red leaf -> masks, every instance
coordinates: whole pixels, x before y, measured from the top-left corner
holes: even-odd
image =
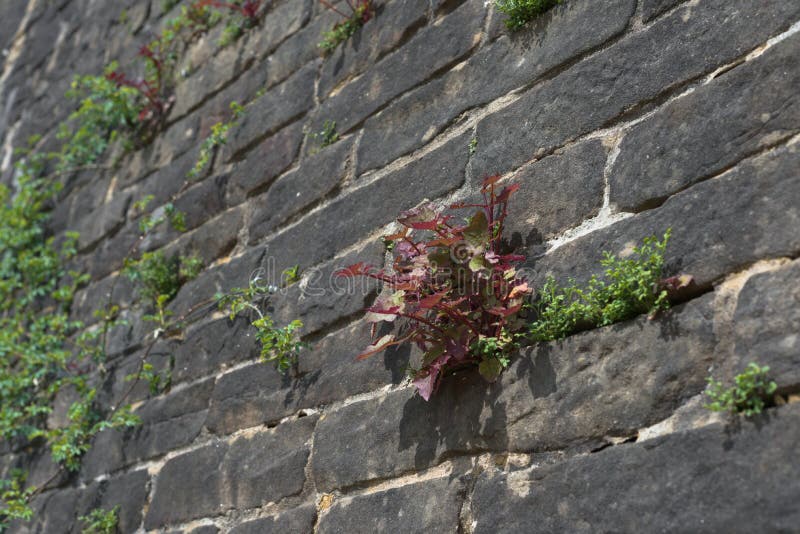
[[[520,188],[520,184],[513,184],[504,188],[502,192],[497,196],[496,201],[497,203],[507,202],[509,198],[513,193],[517,192]]]
[[[482,192],[488,191],[490,187],[496,183],[501,180],[502,176],[498,174],[485,178],[482,184]]]

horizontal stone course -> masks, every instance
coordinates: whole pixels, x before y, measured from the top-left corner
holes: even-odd
[[[743,0],[702,0],[696,4],[678,9],[643,30],[626,37],[521,95],[520,100],[480,121],[475,131],[481,147],[473,162],[473,170],[479,175],[504,173],[579,136],[610,124],[624,113],[667,92],[742,56],[770,37],[785,30],[800,17],[800,5],[787,3],[776,6],[768,6]]]
[[[480,49],[461,66],[404,95],[364,124],[364,134],[359,151],[358,172],[382,166],[402,155],[422,146],[464,111],[489,102],[509,92],[532,82],[546,72],[617,35],[625,28],[634,8],[632,0],[617,0],[600,3],[582,0],[577,2],[571,2],[557,8],[552,16],[548,15],[546,26],[535,25],[516,34],[504,35],[494,42]],[[477,138],[479,154],[490,139]]]
[[[360,533],[425,532],[457,532],[459,528],[459,515],[465,483],[457,477],[443,477],[418,482],[391,489],[336,500],[329,510],[321,514],[316,531],[321,534],[336,533]]]
[[[800,144],[794,143],[758,157],[747,160],[723,175],[696,185],[669,198],[662,206],[633,216],[569,242],[544,256],[527,260],[536,283],[541,283],[547,274],[564,283],[570,277],[583,282],[603,269],[599,262],[603,251],[619,254],[630,250],[648,235],[661,236],[668,228],[672,228],[672,238],[665,253],[666,275],[682,272],[693,275],[698,286],[706,286],[761,259],[797,255],[800,250],[800,235],[794,230],[800,222],[800,181],[797,170],[800,159]]]
[[[800,50],[800,35],[795,35],[775,45],[758,57],[720,76],[710,83],[660,109],[656,114],[631,129],[624,137],[620,147],[620,153],[610,173],[610,201],[625,211],[635,211],[660,200],[702,179],[724,170],[739,160],[800,132],[800,98],[796,90],[800,82],[800,72],[794,67]]]
[[[218,515],[233,508],[241,510],[258,507],[301,492],[305,481],[304,469],[309,453],[307,444],[317,418],[310,416],[293,422],[284,423],[273,430],[260,431],[238,437],[229,443],[216,441],[171,459],[162,468],[155,481],[155,492],[145,520],[145,528],[153,529],[198,518]]]
[[[592,455],[575,458],[553,466],[536,467],[524,472],[482,476],[478,481],[472,498],[471,509],[475,533],[518,532],[532,528],[538,532],[640,532],[644,525],[651,531],[720,532],[791,532],[800,520],[800,513],[795,505],[800,493],[800,465],[787,459],[797,456],[800,439],[800,407],[796,404],[775,410],[753,421],[741,420],[738,428],[719,424],[638,443],[616,446]]]
[[[316,518],[316,510],[313,504],[301,506],[274,516],[249,521],[239,524],[230,530],[230,534],[277,534],[309,532],[313,532]]]

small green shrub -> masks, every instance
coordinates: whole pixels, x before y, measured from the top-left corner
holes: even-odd
[[[511,30],[518,30],[531,20],[537,17],[560,3],[564,0],[495,0],[495,4],[499,11],[505,14],[507,17],[504,22],[507,27]]]
[[[311,138],[317,143],[320,149],[324,148],[333,144],[339,140],[339,135],[336,129],[336,121],[325,120],[321,131],[311,134]],[[317,151],[315,149],[312,153]]]
[[[720,382],[715,380],[711,377],[707,379],[709,387],[706,393],[710,401],[706,406],[709,410],[718,412],[727,411],[734,413],[741,413],[748,417],[761,413],[765,406],[765,401],[770,399],[777,389],[777,383],[768,379],[769,366],[760,366],[752,361],[744,372],[734,377],[734,386],[727,388]]]
[[[218,122],[211,127],[211,132],[207,138],[202,143],[198,159],[194,166],[186,176],[190,179],[194,179],[198,177],[210,162],[217,148],[225,144],[230,130],[238,125],[238,119],[245,115],[245,108],[237,102],[230,102],[230,107],[233,116],[231,120],[227,122]]]
[[[10,474],[10,479],[0,479],[0,532],[4,532],[10,520],[22,520],[27,521],[31,519],[33,515],[33,511],[29,505],[30,500],[33,496],[36,490],[32,487],[24,488],[27,474],[19,469],[14,469]]]
[[[254,312],[258,318],[250,323],[256,330],[256,337],[261,346],[261,359],[265,362],[272,362],[280,372],[286,372],[295,364],[300,353],[307,345],[300,340],[299,332],[303,325],[302,321],[296,320],[281,328],[276,327],[272,318],[262,312],[258,304],[266,299],[279,288],[263,284],[258,277],[254,277],[247,288],[236,288],[226,294],[218,294],[216,298],[220,309],[226,312],[231,320],[240,315],[249,311]]]
[[[118,526],[118,515],[119,507],[117,506],[110,510],[94,509],[89,514],[79,517],[79,521],[83,522],[82,534],[116,534]]]
[[[323,39],[318,45],[326,55],[332,52],[341,44],[346,41],[360,28],[373,17],[375,12],[372,0],[355,0],[355,3],[347,2],[351,13],[345,13],[336,8],[326,0],[319,0],[323,5],[330,10],[338,14],[343,19],[336,23],[332,29],[323,33]]]
[[[632,259],[620,259],[605,251],[601,263],[605,268],[605,281],[593,276],[586,287],[580,288],[571,281],[566,287],[559,287],[553,278],[548,278],[539,293],[539,299],[535,306],[537,318],[530,327],[530,336],[535,341],[547,341],[559,339],[581,330],[608,325],[646,313],[652,314],[669,306],[669,290],[678,284],[682,287],[692,282],[690,277],[662,279],[663,255],[671,233],[668,229],[661,242],[654,237],[646,238],[641,247],[634,248]]]

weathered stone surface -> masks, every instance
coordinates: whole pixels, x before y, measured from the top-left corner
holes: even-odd
[[[378,59],[390,51],[402,40],[407,39],[409,34],[413,34],[416,28],[425,24],[427,18],[428,0],[399,0],[382,5],[378,4],[376,15],[373,21],[392,20],[391,24],[374,23],[357,32],[328,56],[322,66],[319,85],[319,93],[322,99],[328,98],[330,92],[343,82],[366,69]]]
[[[278,515],[254,520],[242,523],[231,529],[230,534],[266,534],[309,533],[314,531],[314,525],[316,518],[316,510],[313,504],[311,505],[304,505]]]
[[[358,173],[384,165],[401,155],[420,147],[453,121],[459,114],[471,108],[485,104],[516,88],[524,86],[555,67],[599,45],[622,31],[633,12],[635,3],[630,0],[617,0],[601,3],[583,0],[569,3],[556,9],[543,27],[538,24],[521,32],[503,36],[490,45],[478,51],[460,67],[404,95],[366,123],[358,157]],[[483,143],[491,140],[478,137],[478,153],[483,149]]]
[[[132,532],[138,529],[142,520],[142,513],[148,494],[150,477],[147,471],[143,469],[92,484],[82,494],[81,502],[77,511],[78,516],[87,515],[94,509],[110,510],[118,506],[118,531],[123,532]]]
[[[796,90],[800,83],[800,71],[794,67],[800,50],[800,34],[777,44],[755,59],[722,75],[712,82],[673,102],[625,135],[620,148],[620,153],[610,174],[611,201],[624,211],[638,210],[688,186],[723,170],[738,161],[800,131],[800,97]]]
[[[642,5],[642,16],[645,22],[649,21],[661,14],[683,2],[685,0],[643,0]]]
[[[402,49],[387,56],[362,76],[345,86],[334,96],[324,101],[316,115],[314,131],[318,131],[325,120],[335,121],[339,132],[346,133],[393,98],[430,77],[438,70],[462,57],[477,44],[485,10],[480,0],[468,0],[463,5],[443,19],[441,23],[421,30]]]
[[[224,212],[217,217],[206,221],[203,225],[191,232],[182,234],[173,242],[164,248],[165,254],[172,255],[196,256],[201,260],[204,266],[210,265],[215,261],[229,255],[238,242],[238,234],[244,223],[244,210],[238,207]]]
[[[219,319],[192,327],[186,334],[185,340],[177,346],[174,353],[175,357],[175,366],[172,379],[176,382],[196,379],[212,373],[229,365],[255,358],[259,352],[252,327],[244,316],[231,321],[226,318]]]
[[[736,309],[733,320],[732,331],[734,336],[736,368],[732,370],[731,375],[741,372],[751,361],[770,366],[770,375],[780,387],[795,386],[800,385],[800,260],[796,260],[773,272],[758,274],[748,280],[738,296]]]
[[[116,230],[124,224],[126,212],[131,199],[130,194],[117,194],[107,203],[101,206],[92,212],[85,215],[75,227],[75,231],[79,232],[78,249],[83,252],[95,245],[100,239]]]
[[[359,262],[379,266],[383,265],[386,253],[384,244],[376,239],[343,256],[329,261],[309,271],[301,272],[303,280],[275,294],[268,303],[267,310],[278,324],[284,325],[298,318],[304,323],[303,334],[308,335],[333,326],[354,315],[359,315],[374,299],[380,289],[380,283],[370,278],[353,279],[336,277],[335,273],[339,270]],[[283,280],[277,279],[272,284],[280,286]],[[268,268],[268,272],[277,270]]]
[[[228,157],[238,157],[268,136],[296,119],[312,107],[316,65],[310,64],[299,71],[283,83],[271,89],[247,108],[247,112],[239,121],[239,126],[233,130],[227,142]]]
[[[205,270],[196,278],[183,285],[174,299],[168,306],[171,311],[178,314],[183,313],[204,302],[208,302],[208,311],[214,308],[214,296],[218,293],[225,293],[236,287],[247,287],[251,278],[259,268],[261,259],[264,254],[264,250],[260,248],[251,248],[246,252],[229,260],[220,262],[214,266]]]
[[[317,491],[327,491],[434,465],[449,454],[490,450],[526,452],[602,446],[607,436],[632,436],[641,428],[663,420],[685,401],[705,389],[705,374],[714,354],[713,314],[708,296],[674,310],[654,322],[644,318],[574,336],[563,341],[537,345],[521,354],[496,384],[487,384],[473,371],[446,378],[440,391],[428,402],[406,389],[375,399],[351,404],[326,414],[319,424],[314,441],[313,470]],[[352,436],[343,442],[341,435]]]
[[[509,180],[520,185],[520,190],[511,198],[505,232],[513,246],[531,247],[553,237],[567,229],[579,225],[583,220],[596,216],[603,202],[604,174],[607,154],[602,142],[598,140],[590,140],[570,147],[561,153],[550,156],[524,167]]]
[[[672,227],[672,237],[665,254],[667,274],[682,272],[693,275],[698,285],[705,286],[760,259],[773,257],[794,256],[800,251],[800,236],[795,230],[800,222],[800,175],[797,170],[800,163],[800,144],[796,143],[742,163],[722,176],[696,185],[671,197],[662,206],[623,220],[570,242],[540,258],[529,261],[536,282],[541,282],[546,274],[551,274],[563,282],[569,277],[585,281],[591,274],[601,272],[602,250],[619,254],[638,244],[648,235],[661,235],[668,228]]]
[[[220,468],[229,446],[223,442],[216,442],[176,457],[166,463],[155,479],[155,492],[145,520],[145,528],[150,529],[166,526],[171,523],[183,522],[197,517],[217,515],[225,510],[224,506],[220,499],[221,474]]]
[[[460,479],[451,476],[419,482],[392,489],[337,500],[329,510],[321,514],[317,529],[320,534],[337,533],[383,533],[406,532],[457,532],[459,525],[459,514],[463,499],[462,495],[464,484]]]
[[[300,354],[298,365],[299,377],[282,376],[269,364],[258,362],[223,375],[217,380],[206,424],[211,432],[222,435],[261,424],[271,424],[303,408],[310,408],[343,400],[351,396],[377,389],[389,383],[400,383],[404,378],[410,355],[410,347],[401,347],[358,363],[354,358],[371,343],[368,327],[358,324],[330,335]]]
[[[145,528],[152,529],[197,518],[217,515],[232,508],[243,510],[260,506],[300,492],[305,482],[304,468],[309,454],[308,441],[317,418],[311,416],[280,425],[276,429],[262,431],[239,437],[229,444],[224,442],[215,442],[169,460],[157,477],[154,496],[145,520]]]
[[[304,160],[301,166],[295,171],[283,176],[271,185],[264,194],[252,200],[253,208],[250,230],[251,239],[257,240],[270,233],[283,223],[293,216],[333,194],[341,185],[352,164],[350,156],[353,144],[353,138],[339,142]]]
[[[611,123],[624,112],[653,99],[673,88],[741,56],[770,37],[788,28],[800,15],[800,5],[788,3],[768,6],[747,1],[705,0],[672,12],[643,31],[632,34],[523,94],[518,101],[481,121],[476,130],[481,149],[473,160],[473,170],[479,175],[502,173],[515,168],[539,154],[547,152],[578,136]]]
[[[468,135],[462,135],[410,164],[375,181],[351,191],[265,242],[265,263],[274,259],[273,265],[277,272],[296,264],[306,269],[332,257],[336,252],[353,244],[371,232],[394,219],[399,212],[413,207],[426,198],[433,200],[445,195],[461,186],[465,178]],[[391,209],[386,209],[384,199],[391,199]]]
[[[248,152],[245,160],[235,166],[231,174],[226,193],[226,201],[229,206],[241,203],[249,196],[269,186],[273,180],[289,167],[298,155],[300,146],[303,139],[302,123],[296,122],[266,139],[256,147]]]
[[[559,464],[516,473],[480,477],[473,494],[472,511],[476,534],[484,533],[528,531],[531,527],[542,532],[641,532],[643,527],[652,532],[789,532],[795,529],[800,519],[796,503],[800,495],[800,464],[787,460],[800,454],[800,406],[794,405],[772,411],[755,421],[742,421],[740,431],[717,424],[640,443],[616,446],[592,455],[575,458]]]

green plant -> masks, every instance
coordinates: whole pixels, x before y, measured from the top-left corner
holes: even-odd
[[[663,256],[671,233],[668,229],[661,242],[654,237],[647,237],[641,246],[633,249],[633,257],[622,260],[605,251],[601,263],[605,268],[605,280],[593,276],[585,287],[578,287],[572,280],[566,287],[559,287],[552,277],[548,278],[539,293],[536,305],[537,318],[530,327],[530,336],[535,341],[547,341],[559,339],[581,330],[608,325],[646,313],[653,314],[669,306],[670,295],[692,284],[692,277],[683,275],[662,280]]]
[[[82,322],[70,320],[70,308],[75,292],[89,277],[83,274],[67,270],[65,266],[76,253],[77,234],[67,233],[60,246],[47,233],[48,214],[45,207],[59,190],[57,182],[40,176],[48,156],[26,151],[17,165],[17,178],[14,191],[0,184],[0,436],[4,439],[16,439],[23,447],[42,443],[50,448],[53,460],[62,467],[57,473],[76,470],[94,435],[104,429],[132,425],[138,422],[120,398],[116,408],[104,410],[95,402],[96,390],[89,385],[90,374],[105,357],[104,347],[97,332],[86,331]],[[47,486],[23,488],[25,477],[23,473],[12,473],[12,479],[0,481],[3,502],[0,508],[0,528],[10,519],[30,519],[28,504],[31,498]],[[78,398],[68,407],[66,423],[53,427],[46,422],[60,393],[71,390]],[[110,309],[100,314],[113,323],[114,310]]]
[[[562,2],[562,0],[495,0],[495,4],[499,11],[505,14],[507,17],[504,22],[507,27],[511,30],[518,30],[531,20],[549,10]]]
[[[474,155],[476,152],[478,144],[478,140],[477,137],[473,137],[470,141],[468,146],[468,150],[470,155]]]
[[[255,312],[258,318],[250,323],[256,330],[256,337],[261,346],[261,360],[267,362],[272,362],[280,372],[286,372],[293,366],[302,350],[306,347],[306,343],[300,340],[299,332],[303,325],[302,321],[296,320],[281,328],[276,327],[272,318],[262,312],[258,303],[266,299],[279,288],[274,286],[263,284],[259,277],[254,277],[246,288],[236,288],[225,294],[218,294],[216,298],[220,309],[226,312],[231,320],[248,311]]]
[[[300,280],[300,273],[299,264],[283,270],[282,275],[284,283],[288,286],[297,282]]]
[[[119,518],[118,519],[119,505],[110,510],[94,509],[89,514],[79,517],[79,521],[83,522],[82,534],[115,534],[117,530]]]
[[[230,108],[232,112],[232,120],[225,122],[218,122],[211,127],[211,132],[207,138],[202,143],[198,159],[194,166],[186,176],[190,179],[195,179],[200,175],[209,163],[217,148],[223,145],[227,142],[227,137],[230,130],[238,125],[238,119],[245,115],[245,108],[237,102],[230,102]]]
[[[312,139],[318,144],[320,149],[331,145],[339,140],[339,135],[336,129],[336,121],[325,120],[321,131],[311,134]]]
[[[131,87],[121,86],[107,77],[119,68],[116,63],[110,63],[104,76],[76,76],[66,94],[67,98],[81,101],[79,107],[59,127],[57,138],[63,142],[60,152],[56,155],[60,169],[83,166],[94,162],[105,153],[109,145],[119,139],[127,149],[131,146],[126,133],[134,128],[141,110],[137,91]]]
[[[509,363],[512,352],[518,347],[524,323],[519,315],[525,298],[530,291],[526,281],[518,275],[514,265],[524,257],[502,253],[501,242],[509,197],[519,189],[518,185],[507,186],[498,195],[494,189],[499,176],[485,179],[482,190],[484,203],[453,205],[453,209],[478,208],[465,225],[453,224],[452,217],[429,205],[404,212],[397,220],[404,229],[383,239],[394,243],[395,260],[390,273],[362,262],[336,272],[342,278],[365,276],[384,282],[384,291],[367,311],[366,320],[371,323],[405,321],[409,323],[399,334],[388,334],[374,341],[358,358],[363,359],[393,346],[410,342],[424,351],[421,368],[412,371],[413,384],[424,399],[428,400],[438,387],[446,371],[467,366],[476,366],[485,380],[494,381]]]
[[[342,20],[336,23],[332,29],[323,33],[323,39],[318,45],[326,54],[330,53],[334,50],[342,43],[349,39],[355,32],[365,24],[374,16],[375,12],[372,0],[346,0],[350,13],[346,13],[336,8],[326,0],[319,0],[325,7],[341,16]]]
[[[161,9],[162,13],[166,13],[172,10],[174,7],[180,3],[180,0],[162,0],[161,5]]]
[[[741,413],[748,417],[753,415],[760,414],[777,389],[777,383],[768,379],[769,366],[759,366],[756,362],[751,362],[743,373],[735,376],[733,387],[725,388],[723,384],[712,377],[706,378],[710,388],[705,392],[710,401],[706,406],[709,410],[718,412],[727,411],[734,413]]]
[[[11,479],[0,479],[0,501],[3,505],[0,509],[0,532],[4,531],[7,527],[10,520],[22,520],[26,521],[31,519],[33,515],[33,511],[30,506],[29,503],[35,492],[35,487],[24,488],[27,475],[23,470],[15,469],[10,473]]]

